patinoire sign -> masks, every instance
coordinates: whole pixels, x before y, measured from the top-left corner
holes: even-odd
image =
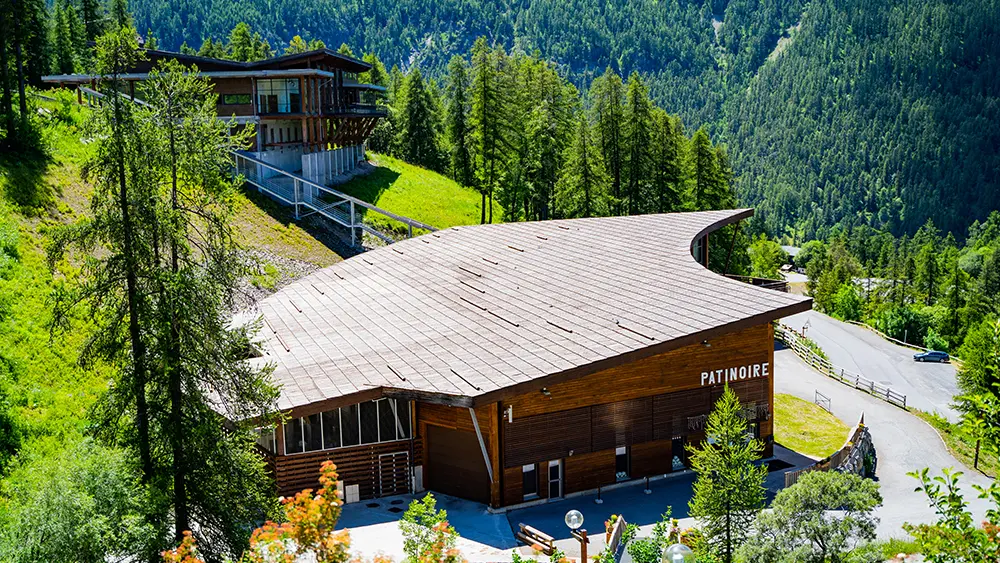
[[[769,362],[759,363],[701,372],[701,385],[704,386],[764,377],[769,377]]]

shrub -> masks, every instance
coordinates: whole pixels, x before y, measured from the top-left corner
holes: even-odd
[[[416,562],[436,541],[444,541],[444,549],[453,549],[458,536],[451,527],[447,527],[447,514],[445,510],[436,510],[436,501],[433,494],[429,493],[421,499],[413,500],[399,522],[399,527],[404,539],[404,552],[409,562]],[[448,530],[439,529],[442,524],[452,533],[443,533]]]

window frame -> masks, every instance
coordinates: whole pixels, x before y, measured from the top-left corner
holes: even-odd
[[[412,405],[411,401],[385,397],[367,401],[316,413],[319,417],[320,437],[321,448],[312,450],[306,449],[304,421],[309,415],[289,420],[285,424],[298,423],[301,451],[288,452],[288,432],[283,431],[283,456],[291,456],[370,445],[405,441],[413,439]],[[378,441],[367,442],[362,439],[361,432],[361,406],[365,403],[375,403]],[[359,440],[358,444],[344,445],[344,434],[345,418],[342,413],[343,409],[352,406],[357,407],[357,436]],[[326,448],[325,428],[323,422],[324,416],[336,411],[339,420],[340,446]],[[378,414],[381,401],[388,401],[397,424],[393,431],[394,438],[382,440],[381,421]],[[408,430],[406,438],[400,438],[398,433],[403,420],[400,416],[405,414],[405,425]],[[406,404],[406,408],[400,413],[400,403]]]
[[[220,96],[219,105],[251,105],[253,101],[253,95],[250,93],[224,93]],[[247,101],[229,101],[229,98],[239,97]]]

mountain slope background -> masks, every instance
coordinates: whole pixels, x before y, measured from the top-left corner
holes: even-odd
[[[321,39],[333,47],[345,42],[357,52],[375,52],[388,66],[419,67],[427,74],[441,76],[451,55],[466,53],[479,35],[508,48],[535,51],[556,62],[580,88],[609,65],[624,76],[636,69],[645,75],[654,99],[694,128],[704,125],[729,144],[739,192],[772,232],[789,234],[795,240],[826,236],[834,226],[868,225],[898,234],[915,232],[927,219],[962,238],[969,224],[1000,207],[1000,0],[728,0],[625,0],[613,3],[600,0],[403,0],[391,3],[368,0],[210,0],[132,0],[137,28],[152,30],[163,47],[176,48],[184,41],[196,48],[204,38],[224,39],[236,22],[246,21],[279,51],[294,34]]]

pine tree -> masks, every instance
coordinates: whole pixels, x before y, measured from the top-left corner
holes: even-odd
[[[230,34],[227,47],[229,59],[242,62],[250,62],[267,59],[274,55],[268,42],[262,39],[259,33],[252,31],[249,25],[244,22],[240,22],[233,29]]]
[[[696,132],[692,138],[690,144],[691,161],[693,168],[692,202],[695,210],[711,210],[723,208],[723,203],[725,196],[722,192],[724,178],[719,169],[716,153],[711,144],[711,140],[703,127]]]
[[[625,152],[622,139],[622,133],[624,109],[623,104],[623,85],[620,77],[609,65],[603,75],[593,81],[591,85],[592,104],[598,137],[602,153],[602,159],[611,177],[611,196],[615,206],[615,213],[620,213],[623,199],[622,186]]]
[[[685,140],[674,124],[674,119],[661,109],[657,107],[653,112],[653,140],[651,148],[651,184],[653,200],[657,214],[678,211],[682,208],[683,180],[683,149]]]
[[[127,0],[112,0],[111,5],[111,18],[117,30],[118,29],[132,26],[132,18],[128,7]]]
[[[54,66],[56,71],[61,74],[72,74],[76,71],[77,63],[77,55],[73,36],[71,18],[72,5],[67,2],[58,2],[54,9],[54,36],[55,40],[54,59]]]
[[[346,43],[342,43],[340,47],[337,49],[337,53],[343,55],[350,57],[354,57],[355,55],[351,49]]]
[[[940,267],[937,250],[932,242],[927,242],[921,246],[916,258],[916,281],[918,286],[918,290],[924,295],[926,305],[931,305],[936,301],[938,293],[938,287],[940,283]]]
[[[406,76],[397,102],[398,128],[398,144],[402,158],[408,162],[432,169],[438,169],[440,165],[440,144],[438,136],[437,113],[434,100],[423,78],[419,68],[415,68]]]
[[[505,108],[503,90],[502,63],[505,55],[501,52],[491,50],[484,37],[479,37],[472,48],[472,107],[471,122],[474,133],[477,180],[481,194],[481,223],[493,222],[493,195],[499,180],[502,156],[501,151],[506,142],[503,112]]]
[[[198,51],[188,45],[186,41],[183,41],[179,48],[179,52],[186,55],[197,55]]]
[[[724,562],[731,563],[736,549],[743,544],[757,515],[764,506],[765,496],[764,482],[767,476],[767,467],[753,464],[764,451],[763,442],[748,435],[749,428],[737,395],[728,385],[707,419],[705,440],[699,447],[691,448],[690,463],[697,476],[693,489],[693,496],[689,504],[689,512],[696,520],[714,552],[722,557]]]
[[[448,98],[446,118],[447,123],[446,127],[450,149],[450,174],[460,185],[473,187],[475,183],[473,171],[472,141],[470,122],[470,110],[469,93],[470,87],[468,65],[463,57],[457,55],[452,57],[448,67]]]
[[[303,53],[309,51],[309,48],[306,42],[299,35],[295,35],[289,42],[288,46],[284,50],[283,55]]]
[[[576,135],[565,156],[565,165],[562,169],[555,193],[556,208],[560,216],[570,218],[608,215],[611,211],[612,203],[609,191],[609,180],[601,162],[599,149],[595,146],[589,124],[585,116],[581,115],[577,121]]]
[[[99,0],[81,0],[81,15],[85,28],[86,41],[95,41],[104,31],[104,13],[101,4]]]
[[[228,172],[231,151],[246,147],[252,131],[233,132],[225,122],[215,119],[217,99],[211,82],[173,60],[153,68],[141,94],[150,106],[141,110],[145,128],[146,173],[158,180],[157,202],[150,226],[153,232],[155,284],[153,289],[155,314],[150,327],[155,336],[158,377],[151,384],[158,404],[153,416],[155,448],[169,468],[175,539],[180,542],[186,529],[200,536],[202,548],[214,551],[216,556],[242,548],[249,538],[245,522],[275,509],[263,460],[256,455],[250,431],[258,416],[268,421],[279,392],[269,381],[269,369],[253,368],[244,357],[249,335],[246,328],[230,328],[227,320],[241,277],[245,276],[248,264],[233,241],[232,199],[239,186]],[[235,426],[231,429],[224,428],[219,414]],[[199,307],[187,306],[197,300]]]
[[[198,56],[203,57],[221,59],[227,58],[226,46],[221,41],[215,42],[209,37],[207,37],[202,44],[197,52]]]
[[[629,77],[627,91],[625,111],[625,133],[624,138],[627,157],[627,189],[625,194],[627,214],[641,214],[646,208],[645,196],[650,176],[650,155],[652,136],[652,106],[648,96],[648,90],[637,72],[633,72]]]
[[[384,65],[375,53],[367,53],[361,59],[372,66],[370,70],[363,73],[359,76],[359,82],[381,86],[387,86],[388,76]]]

